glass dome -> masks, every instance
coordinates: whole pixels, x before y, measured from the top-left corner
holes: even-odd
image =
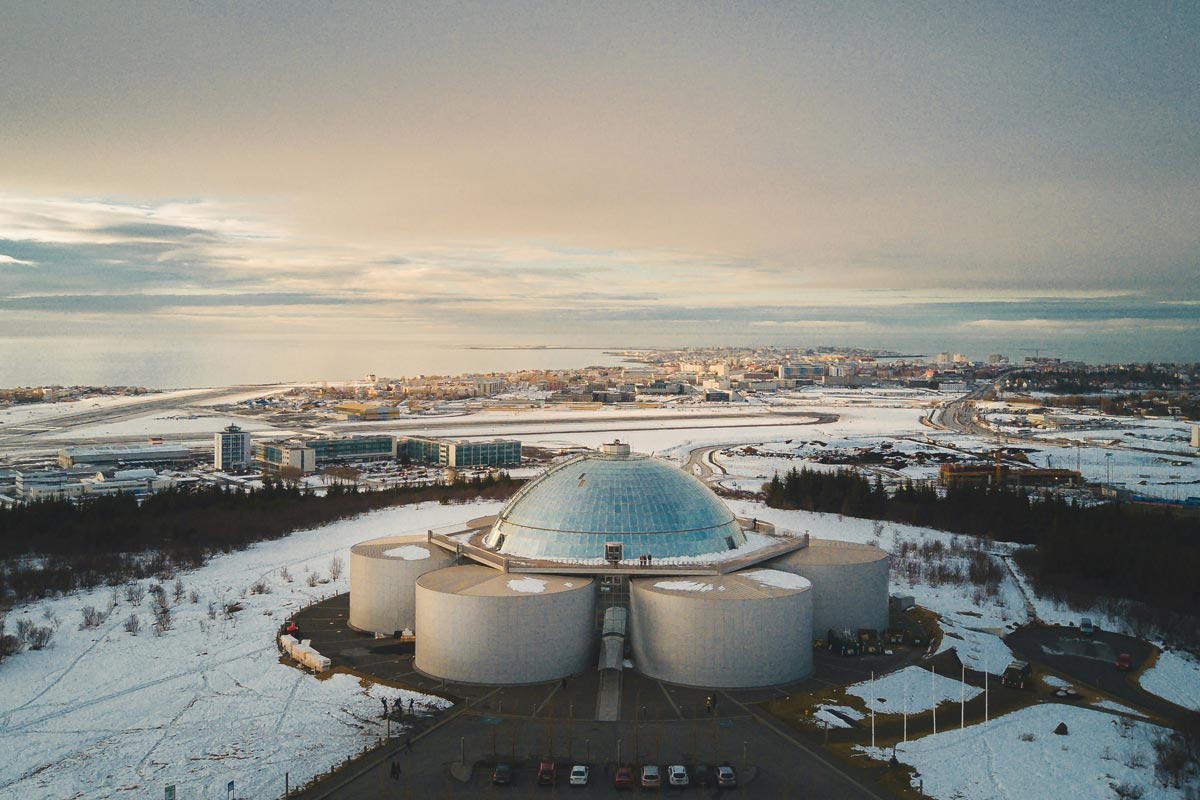
[[[504,507],[484,541],[486,546],[519,557],[569,560],[605,558],[605,543],[622,542],[626,559],[635,559],[646,553],[656,558],[705,555],[734,549],[745,543],[745,536],[730,509],[700,481],[677,467],[648,455],[630,452],[628,444],[605,444],[599,452],[575,457],[556,466],[518,492]]]

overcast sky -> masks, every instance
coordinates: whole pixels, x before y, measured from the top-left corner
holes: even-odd
[[[680,334],[887,345],[921,328],[965,340],[1161,336],[1174,357],[1200,358],[1200,3],[713,3],[60,3],[0,1],[0,340],[120,330],[133,315],[149,330],[179,335],[221,324],[255,335],[300,313],[321,336],[357,323],[511,342],[552,343],[571,334],[606,346]]]

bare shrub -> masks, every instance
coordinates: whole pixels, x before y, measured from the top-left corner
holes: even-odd
[[[35,626],[32,620],[28,618],[22,618],[16,622],[16,636],[23,642],[28,642],[30,630]]]
[[[279,573],[280,577],[288,583],[292,583],[293,579],[288,568],[286,567],[281,568]]]
[[[137,635],[141,628],[140,620],[137,614],[131,614],[126,620],[124,624],[124,630],[132,635]]]
[[[173,598],[176,604],[180,603],[185,595],[185,591],[183,583],[181,579],[176,579],[173,588]]]
[[[53,611],[50,607],[43,607],[43,617],[55,631],[58,630],[61,625],[61,620]]]
[[[2,619],[0,619],[0,661],[7,657],[15,654],[19,652],[21,648],[21,640],[16,636],[5,633],[4,625]]]
[[[331,558],[328,567],[331,579],[336,582],[341,576],[344,566],[344,562],[340,556],[335,556]]]
[[[267,594],[271,591],[270,587],[265,580],[260,580],[250,586],[249,592],[253,595]]]
[[[171,611],[165,600],[156,603],[154,607],[155,625],[155,630],[158,635],[172,629]]]
[[[189,599],[190,603],[194,604],[198,604],[200,597],[198,591],[192,590],[189,594]]]
[[[132,582],[126,585],[124,596],[127,601],[135,605],[140,605],[145,597],[146,591],[144,587],[138,582]]]
[[[31,650],[38,650],[42,649],[48,645],[53,637],[54,629],[47,626],[31,626],[27,635],[26,642]]]
[[[314,572],[309,574],[306,582],[309,587],[316,587],[319,581],[319,574]]]
[[[1019,739],[1024,742],[1031,742],[1035,741],[1035,735],[1029,732],[1024,733],[1020,734]]]
[[[1111,787],[1116,795],[1121,800],[1140,800],[1144,794],[1144,788],[1139,785],[1126,782],[1116,784],[1112,784]]]
[[[1128,754],[1124,762],[1126,766],[1132,769],[1140,769],[1146,766],[1146,761],[1144,755],[1138,750],[1131,750]]]
[[[1155,770],[1157,778],[1165,785],[1169,784],[1176,788],[1180,788],[1194,754],[1190,752],[1186,738],[1179,734],[1167,734],[1158,736],[1152,741],[1152,746],[1155,756]]]
[[[82,618],[82,628],[93,628],[97,627],[105,621],[107,615],[90,605],[85,607],[81,610]]]

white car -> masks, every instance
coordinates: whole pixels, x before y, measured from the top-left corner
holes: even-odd
[[[573,786],[584,786],[588,784],[590,775],[589,767],[584,765],[576,765],[571,768],[569,779],[569,784]]]
[[[686,767],[679,765],[673,765],[667,767],[669,785],[674,786],[689,786],[689,777]]]

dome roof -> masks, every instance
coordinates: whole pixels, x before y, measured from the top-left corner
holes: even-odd
[[[555,559],[604,559],[606,542],[622,542],[627,560],[647,553],[656,558],[696,556],[736,549],[746,541],[741,528],[730,509],[698,479],[667,462],[631,451],[627,444],[605,444],[600,452],[584,454],[561,463],[519,491],[503,508],[485,539],[485,546],[519,557]]]

